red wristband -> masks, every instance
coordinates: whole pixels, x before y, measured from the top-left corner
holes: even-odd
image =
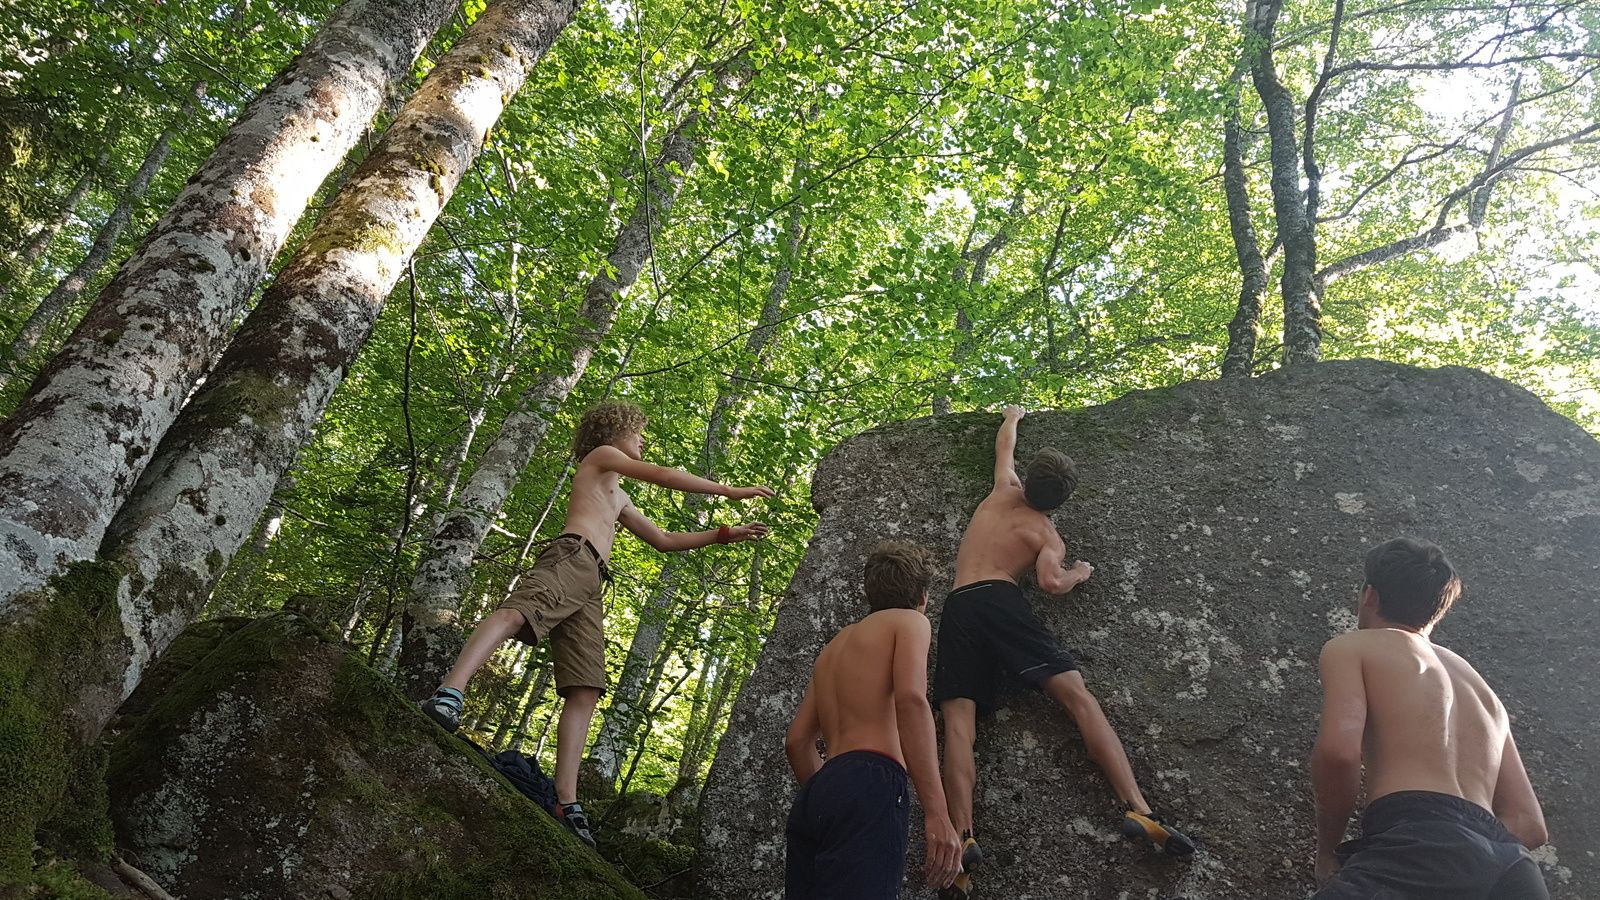
[[[725,524],[719,526],[717,533],[717,543],[724,544],[730,543],[732,539],[732,535],[730,527]]]

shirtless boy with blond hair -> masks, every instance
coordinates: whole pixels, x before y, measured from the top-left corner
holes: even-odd
[[[1320,669],[1324,695],[1320,729],[1310,763],[1317,813],[1316,900],[1353,900],[1382,897],[1397,900],[1542,900],[1549,897],[1538,865],[1527,852],[1548,840],[1543,815],[1512,736],[1507,711],[1489,685],[1462,657],[1430,641],[1431,631],[1460,594],[1460,579],[1439,546],[1399,537],[1373,547],[1366,556],[1364,582],[1358,598],[1358,629],[1330,639],[1321,651]],[[1341,844],[1361,786],[1364,762],[1367,799],[1360,839]]]
[[[865,564],[865,595],[872,612],[839,632],[818,655],[810,681],[786,737],[786,754],[800,786],[787,823],[786,900],[892,900],[899,897],[904,874],[908,825],[907,769],[925,813],[928,885],[942,888],[951,883],[958,870],[959,841],[947,815],[945,799],[939,778],[935,731],[926,691],[930,627],[925,611],[933,561],[926,549],[904,542],[883,542],[874,547]],[[824,763],[817,750],[819,736],[829,755]]]
[[[978,713],[992,709],[1002,678],[1019,680],[1046,693],[1066,710],[1081,734],[1091,759],[1099,766],[1126,810],[1121,825],[1124,835],[1150,841],[1172,856],[1188,856],[1195,848],[1190,840],[1154,813],[1140,790],[1122,744],[1072,659],[1030,609],[1019,582],[1032,569],[1041,591],[1064,595],[1089,579],[1094,569],[1082,560],[1066,566],[1066,547],[1048,514],[1067,500],[1078,485],[1075,467],[1067,456],[1054,448],[1040,451],[1027,468],[1026,479],[1017,477],[1014,459],[1018,423],[1025,414],[1019,406],[1007,406],[997,437],[993,489],[976,510],[958,550],[954,588],[944,604],[939,627],[939,649],[932,693],[943,714],[945,745],[944,783],[953,825],[964,834],[964,867],[969,870],[983,861],[972,833],[976,765],[973,751]],[[970,879],[965,873],[940,897],[961,900],[970,893]]]
[[[677,490],[742,500],[775,496],[768,487],[731,487],[679,470],[643,462],[645,414],[632,403],[613,402],[597,405],[582,417],[574,439],[574,456],[580,462],[574,476],[563,533],[548,543],[515,591],[493,613],[478,623],[437,692],[421,704],[423,711],[450,732],[458,729],[467,683],[499,647],[512,637],[531,645],[549,638],[558,694],[564,699],[557,730],[556,790],[564,824],[583,842],[594,847],[590,823],[577,798],[578,767],[595,708],[606,686],[602,596],[616,528],[619,524],[659,551],[679,551],[764,537],[768,528],[760,522],[695,532],[666,532],[635,508],[619,483],[625,477]]]

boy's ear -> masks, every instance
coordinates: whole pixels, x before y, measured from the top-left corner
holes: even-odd
[[[926,613],[929,597],[928,591],[925,588],[922,593],[920,602],[918,607],[918,611]]]

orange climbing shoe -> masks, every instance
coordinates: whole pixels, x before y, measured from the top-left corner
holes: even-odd
[[[1121,826],[1124,836],[1131,838],[1141,838],[1149,841],[1168,855],[1176,857],[1188,857],[1194,853],[1195,845],[1192,840],[1170,824],[1163,821],[1163,817],[1154,813],[1141,814],[1131,810],[1125,813]]]

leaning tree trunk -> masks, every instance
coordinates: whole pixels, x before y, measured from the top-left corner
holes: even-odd
[[[0,613],[18,593],[40,586],[69,562],[90,558],[151,455],[324,177],[345,157],[378,109],[393,82],[405,76],[427,40],[457,6],[452,0],[347,0],[300,54],[246,110],[108,285],[63,348],[36,381],[19,407],[0,426]]]
[[[173,137],[178,129],[187,126],[206,90],[205,82],[194,85],[192,95],[174,122],[159,135],[124,190],[118,203],[102,226],[91,246],[79,264],[58,283],[37,306],[20,328],[9,347],[10,371],[0,372],[0,389],[4,389],[21,368],[49,327],[79,296],[110,259],[123,232],[131,220],[134,206],[141,200],[170,153]]]
[[[1240,118],[1240,87],[1235,81],[1227,119],[1224,125],[1224,159],[1223,178],[1230,228],[1242,279],[1236,314],[1228,327],[1228,342],[1221,369],[1222,377],[1250,377],[1254,371],[1254,362],[1264,295],[1267,289],[1269,276],[1252,220],[1246,172],[1243,164],[1242,129]]]
[[[62,201],[53,217],[41,225],[29,241],[8,263],[13,276],[0,284],[0,301],[4,300],[15,287],[23,283],[37,261],[72,217],[104,168],[109,157],[109,145],[100,151],[95,160],[81,176]]]
[[[473,473],[425,547],[409,592],[400,667],[402,689],[419,699],[432,692],[458,652],[462,639],[459,625],[461,600],[471,580],[470,564],[516,482],[545,433],[551,419],[586,370],[589,361],[612,329],[622,293],[633,284],[649,257],[653,231],[666,218],[695,160],[694,134],[705,114],[696,109],[685,116],[665,138],[661,152],[647,172],[645,189],[626,224],[619,231],[607,259],[608,267],[588,282],[566,361],[538,373],[477,463]],[[718,82],[724,91],[737,85],[743,67],[731,65],[722,69]]]
[[[662,567],[657,590],[650,595],[640,614],[624,665],[603,717],[602,725],[589,755],[589,769],[608,784],[616,781],[629,744],[652,701],[656,686],[645,678],[651,663],[657,657],[664,631],[674,604],[682,556],[669,556]],[[757,325],[746,339],[744,359],[734,377],[722,383],[707,424],[703,465],[705,477],[715,479],[728,449],[743,427],[738,413],[746,402],[750,376],[764,369],[783,310],[803,241],[803,206],[793,205],[786,227],[783,249]],[[692,494],[685,501],[685,515],[697,521],[710,504],[706,495]],[[797,166],[793,182],[796,188],[803,182],[802,167]]]
[[[31,662],[54,679],[50,690],[7,699],[0,716],[38,716],[48,723],[35,743],[19,748],[32,759],[61,757],[67,749],[92,742],[148,664],[192,618],[268,501],[272,488],[310,433],[327,400],[367,334],[378,310],[508,100],[575,10],[573,0],[506,0],[487,9],[440,62],[340,192],[289,264],[281,271],[222,359],[166,438],[133,495],[112,524],[90,583],[56,589],[45,611],[73,610],[73,618],[54,627],[83,634],[78,640],[30,648]],[[10,746],[0,746],[0,798],[19,791],[40,764],[13,758]],[[47,803],[19,809],[19,818],[38,820]],[[11,834],[22,857],[21,834],[33,835],[29,824]]]
[[[1283,249],[1284,268],[1281,283],[1284,318],[1284,365],[1316,362],[1320,359],[1322,332],[1318,295],[1315,289],[1316,257],[1315,237],[1301,185],[1302,165],[1296,134],[1296,103],[1276,72],[1272,45],[1276,24],[1282,8],[1282,0],[1253,0],[1246,14],[1246,40],[1250,43],[1252,80],[1267,113],[1270,150],[1271,186],[1279,239]]]
[[[103,555],[125,571],[120,599],[133,644],[125,655],[127,683],[183,628],[269,498],[273,485],[311,434],[328,401],[369,334],[383,304],[509,100],[575,13],[576,0],[499,0],[489,6],[441,60],[342,189],[289,264],[279,273],[209,378],[166,437],[135,492],[109,529]]]
[[[213,593],[211,605],[217,616],[224,617],[235,615],[246,609],[242,603],[251,589],[255,578],[268,556],[271,545],[281,531],[286,511],[285,500],[293,492],[295,477],[286,473],[275,488],[267,509],[256,527],[254,537],[242,556],[236,556],[219,588]],[[347,641],[349,637],[347,628],[343,636]]]

